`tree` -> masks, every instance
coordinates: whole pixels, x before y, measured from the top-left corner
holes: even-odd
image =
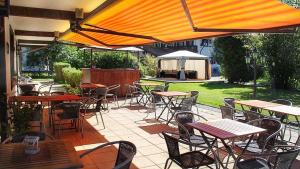
[[[242,40],[236,37],[228,36],[230,37],[221,37],[214,40],[214,47],[215,49],[214,56],[219,64],[221,65],[222,72],[225,77],[226,78],[227,78],[229,83],[238,82],[246,82],[252,79],[252,75],[251,71],[248,67],[245,61],[246,50],[242,41]]]
[[[300,42],[299,37],[299,30],[297,30],[297,33],[291,34],[266,34],[262,36],[262,46],[261,50],[264,55],[271,79],[273,83],[273,87],[279,89],[286,89],[294,87],[295,83],[294,83],[297,79],[297,67],[300,67],[299,61],[300,57],[299,56],[300,49],[299,46]]]

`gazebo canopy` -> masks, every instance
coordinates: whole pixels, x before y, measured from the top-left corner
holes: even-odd
[[[157,1],[153,0],[136,0],[132,1],[114,0],[108,0],[94,10],[90,15],[81,21],[71,26],[72,28],[64,33],[59,39],[62,40],[86,44],[87,45],[106,46],[116,48],[127,46],[135,46],[147,44],[155,42],[168,42],[212,37],[251,32],[286,32],[283,28],[300,26],[300,11],[277,0],[161,0]]]
[[[158,60],[169,60],[167,59],[172,60],[176,59],[179,60],[183,59],[186,60],[191,59],[200,60],[204,60],[210,58],[207,56],[201,55],[197,53],[192,52],[185,50],[182,50],[178,51],[170,53],[163,55],[157,57]]]

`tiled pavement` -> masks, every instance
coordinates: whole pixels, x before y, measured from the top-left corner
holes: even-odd
[[[154,116],[153,109],[148,108],[135,104],[131,106],[127,103],[125,105],[124,101],[120,101],[120,108],[117,108],[115,104],[110,103],[111,110],[103,112],[103,116],[105,124],[105,129],[101,122],[97,124],[95,116],[86,116],[86,120],[84,124],[84,137],[82,138],[80,134],[74,131],[64,131],[58,138],[69,140],[72,143],[79,154],[100,144],[110,141],[125,140],[133,142],[137,148],[137,153],[134,158],[131,168],[154,169],[164,168],[165,161],[168,157],[166,144],[160,133],[162,131],[172,131],[176,130],[175,126],[171,124],[168,126],[162,121],[160,122],[153,120]],[[112,168],[117,151],[115,147],[110,147],[104,149],[98,150],[87,156],[82,159],[85,168],[90,169],[97,168],[101,169]],[[221,115],[219,109],[204,106],[200,106],[199,110],[199,114],[203,116],[209,120],[221,118]],[[179,149],[183,152],[188,151],[188,147],[182,147]],[[179,168],[174,162],[171,167],[175,169]],[[233,163],[231,163],[228,168],[233,168]],[[158,114],[161,110],[157,110]]]
[[[134,158],[131,168],[154,169],[164,168],[165,161],[168,157],[166,144],[160,133],[162,131],[177,131],[171,123],[168,127],[165,123],[154,120],[154,115],[153,110],[134,104],[131,106],[123,101],[120,101],[120,108],[117,108],[115,104],[110,103],[110,111],[103,112],[103,116],[105,124],[105,129],[100,121],[98,125],[95,116],[87,116],[84,125],[84,137],[82,138],[79,133],[72,131],[63,131],[59,138],[68,140],[73,144],[79,155],[86,150],[108,141],[126,140],[134,143],[137,148],[137,153]],[[82,159],[85,168],[96,168],[103,169],[110,168],[113,166],[116,155],[116,148],[104,148],[106,149],[96,151]],[[199,109],[202,115],[209,119],[221,118],[220,113],[205,109]],[[188,147],[181,147],[181,151],[184,152],[188,151]],[[174,162],[171,167],[175,169],[179,168]],[[159,113],[160,109],[156,111]]]

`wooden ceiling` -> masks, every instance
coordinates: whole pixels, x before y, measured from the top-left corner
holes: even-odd
[[[42,0],[44,1],[36,0],[28,0],[24,1],[16,0],[11,0],[10,7],[10,12],[9,21],[14,31],[15,31],[16,39],[24,45],[46,44],[54,39],[54,32],[56,31],[63,32],[69,29],[70,21],[75,20],[75,8],[82,8],[84,12],[84,16],[86,16],[93,10],[103,3],[106,0]],[[3,0],[0,0],[0,4]]]

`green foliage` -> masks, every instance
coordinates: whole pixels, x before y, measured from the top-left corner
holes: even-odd
[[[229,83],[238,82],[246,82],[252,79],[253,79],[253,77],[249,67],[247,65],[245,61],[246,50],[243,43],[239,38],[233,37],[220,37],[222,38],[217,38],[214,42],[215,51],[214,56],[219,64],[221,65],[223,75],[228,79]]]
[[[94,54],[94,64],[95,64],[97,68],[107,69],[120,68],[137,68],[138,66],[137,58],[130,53],[125,52],[107,51],[105,52],[98,52]]]
[[[91,59],[90,61],[91,55],[90,50],[88,50],[78,49],[77,47],[73,46],[69,46],[65,45],[63,48],[63,50],[61,52],[64,57],[61,59],[65,62],[66,62],[70,63],[71,67],[78,68],[76,69],[82,68],[86,68],[91,66]]]
[[[157,68],[156,58],[150,55],[146,55],[142,60],[141,58],[141,63],[139,67],[140,67],[141,71],[143,76],[150,76],[155,77],[156,75],[156,66]]]
[[[262,35],[262,44],[261,51],[265,58],[269,74],[273,83],[273,87],[280,89],[285,89],[297,86],[297,80],[299,80],[299,76],[297,75],[297,71],[299,71],[300,65],[300,50],[299,46],[300,44],[299,29],[296,34],[268,34]]]
[[[66,83],[69,84],[70,84],[71,87],[77,87],[81,84],[80,83],[82,76],[82,71],[75,68],[67,67],[66,67],[62,69],[63,75],[64,78]]]
[[[54,64],[54,69],[55,73],[54,80],[55,81],[57,82],[64,81],[64,78],[62,70],[63,68],[70,67],[70,64],[68,63],[61,62],[57,62],[55,63]]]
[[[64,87],[65,88],[67,93],[72,94],[80,94],[81,92],[80,88],[78,87],[72,87],[71,85],[67,84],[65,84]]]
[[[30,122],[32,118],[31,116],[32,114],[30,113],[32,110],[33,109],[28,106],[27,106],[20,108],[19,106],[21,105],[14,105],[13,107],[14,119],[13,117],[14,131],[15,133],[19,133],[19,134],[27,132],[30,128]]]

